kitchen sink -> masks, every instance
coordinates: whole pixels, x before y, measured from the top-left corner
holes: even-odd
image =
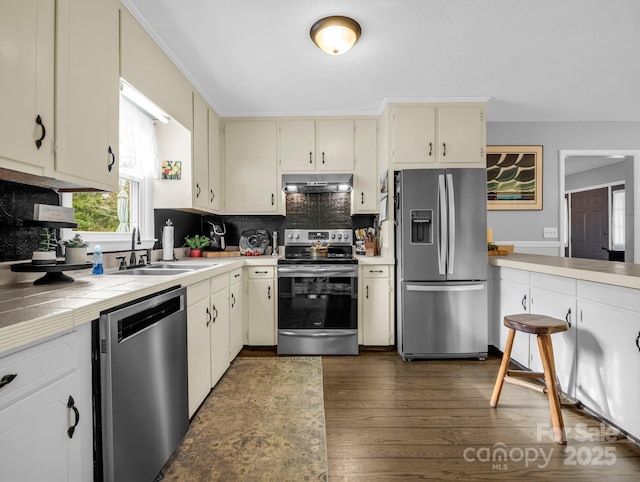
[[[154,275],[158,276],[163,275],[172,275],[185,273],[215,266],[215,264],[200,265],[190,264],[162,263],[158,263],[156,264],[148,265],[110,272],[113,275]]]

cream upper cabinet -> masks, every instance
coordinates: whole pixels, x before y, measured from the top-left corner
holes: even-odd
[[[192,147],[193,157],[192,200],[195,208],[200,208],[206,212],[209,208],[209,200],[210,196],[209,189],[209,132],[208,123],[209,119],[208,106],[206,102],[199,93],[193,92],[193,143]]]
[[[220,143],[220,120],[217,114],[210,107],[208,110],[208,158],[209,164],[208,168],[209,184],[209,210],[217,214],[222,208],[222,200],[223,198],[221,176],[222,177]]]
[[[480,105],[449,105],[443,106],[421,105],[404,105],[391,107],[391,159],[395,168],[459,167],[485,167],[485,130],[484,107]]]
[[[2,50],[0,57],[0,72],[2,72],[2,86],[0,93],[0,166],[37,175],[42,173],[41,169],[31,170],[30,166],[53,169],[52,141],[54,130],[54,43],[55,3],[48,0],[3,0],[0,4],[0,43]]]
[[[225,212],[232,214],[250,213],[255,214],[278,212],[278,201],[280,194],[278,189],[277,168],[277,129],[275,120],[258,120],[256,121],[229,121],[224,124],[225,154],[225,193],[226,207]]]
[[[355,151],[354,187],[352,193],[351,210],[353,214],[363,214],[378,213],[378,192],[379,188],[378,184],[377,163],[377,121],[374,119],[360,119],[355,121],[354,147]]]
[[[354,121],[350,119],[323,119],[319,120],[307,119],[299,119],[295,120],[280,120],[279,125],[279,137],[280,161],[279,166],[281,171],[352,171],[354,167]]]
[[[55,177],[65,181],[74,182],[99,189],[114,191],[118,189],[119,100],[119,4],[112,0],[58,0],[56,4],[56,52]]]

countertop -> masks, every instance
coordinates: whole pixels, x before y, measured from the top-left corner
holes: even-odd
[[[631,263],[552,256],[513,253],[506,256],[490,256],[488,261],[491,265],[511,268],[553,275],[635,289],[640,289],[640,265]]]

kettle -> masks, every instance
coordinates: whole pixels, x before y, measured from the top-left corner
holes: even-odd
[[[226,243],[224,237],[226,233],[226,227],[223,221],[220,225],[210,221],[207,221],[211,228],[209,237],[211,241],[210,242],[209,249],[215,251],[224,251],[226,248]]]

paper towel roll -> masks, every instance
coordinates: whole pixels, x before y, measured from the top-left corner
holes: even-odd
[[[173,251],[174,247],[174,226],[165,226],[163,229],[162,243],[163,249],[163,261],[172,261],[174,255]]]

